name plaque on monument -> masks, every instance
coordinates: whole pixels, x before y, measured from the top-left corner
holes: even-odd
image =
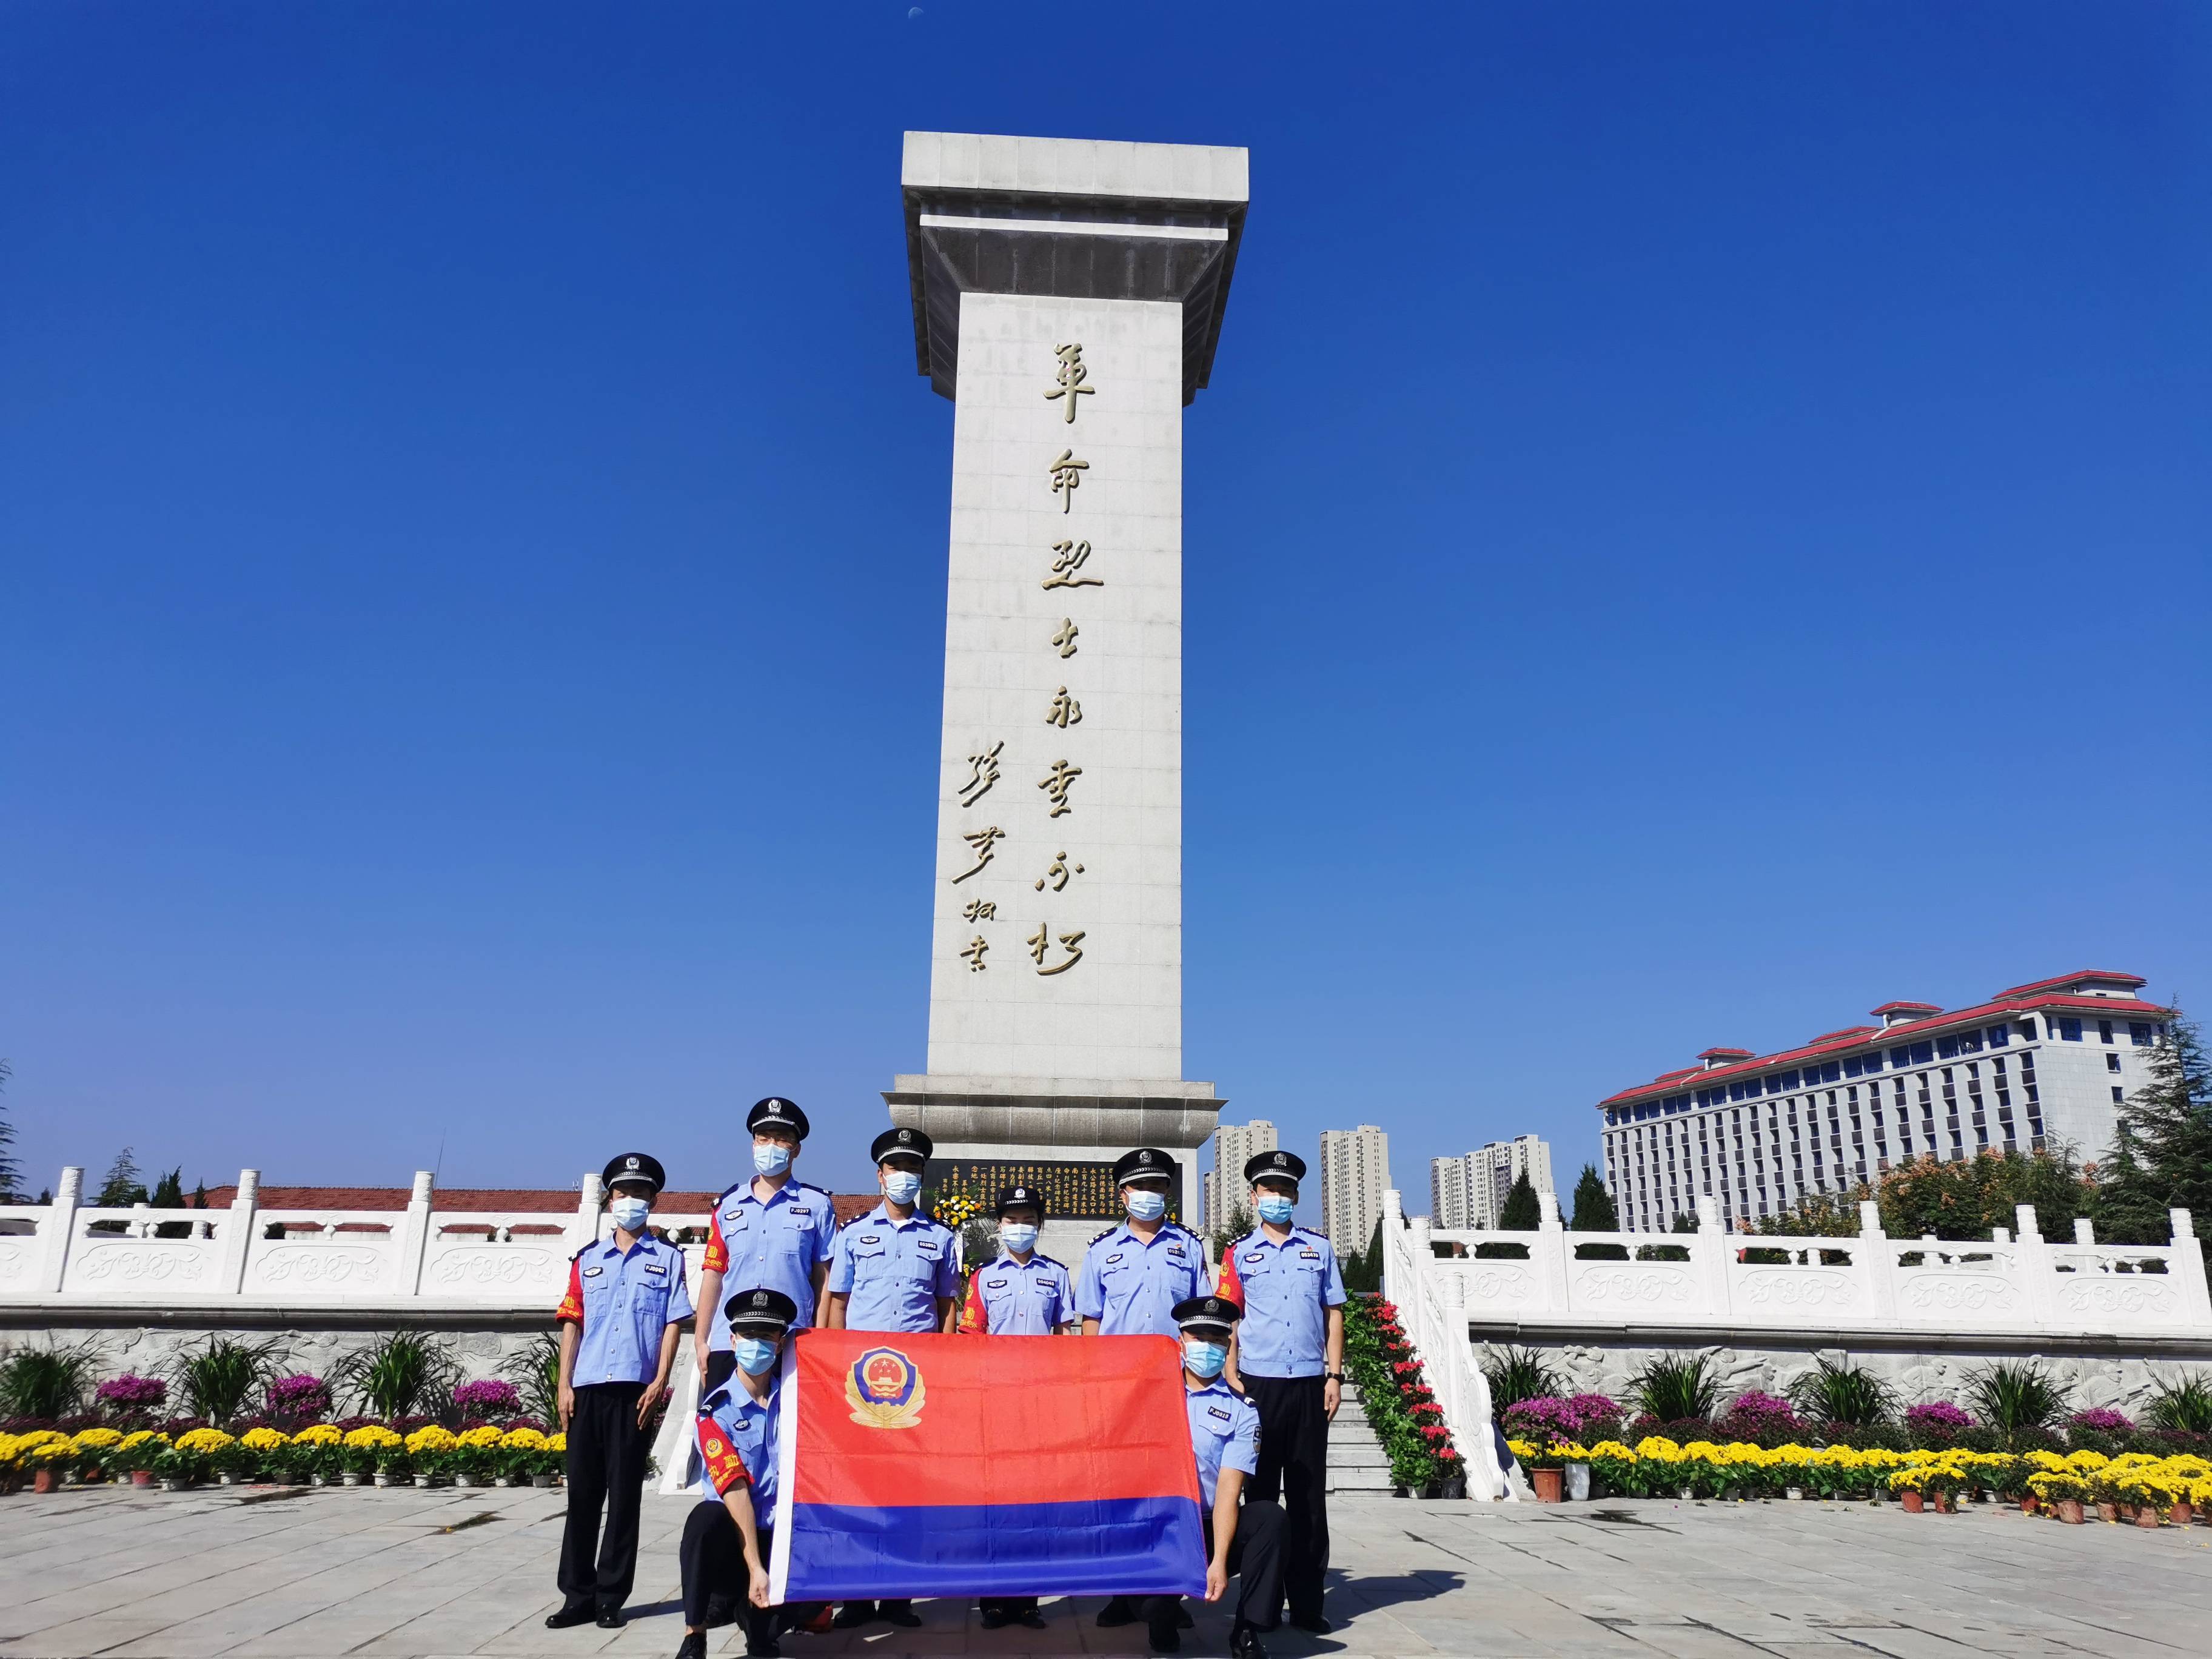
[[[1123,1213],[1113,1180],[1113,1165],[1108,1162],[963,1157],[933,1159],[928,1164],[925,1181],[946,1196],[965,1196],[988,1208],[1003,1188],[1018,1185],[1032,1187],[1042,1194],[1048,1217],[1055,1220],[1120,1220]],[[1180,1206],[1171,1195],[1169,1215],[1177,1218]]]

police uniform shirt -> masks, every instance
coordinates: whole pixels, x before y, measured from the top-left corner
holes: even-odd
[[[1252,1476],[1257,1471],[1260,1425],[1258,1408],[1217,1379],[1202,1389],[1187,1389],[1187,1413],[1201,1487],[1204,1513],[1210,1516],[1215,1501],[1219,1472],[1224,1467]]]
[[[1064,1266],[1051,1258],[1034,1252],[1025,1264],[1002,1251],[996,1260],[975,1270],[970,1277],[958,1328],[974,1334],[1044,1335],[1075,1321],[1071,1277]]]
[[[838,1231],[830,1259],[828,1291],[848,1295],[847,1328],[862,1331],[924,1333],[939,1329],[937,1298],[957,1299],[960,1290],[954,1237],[948,1229],[917,1211],[902,1221],[894,1220],[881,1204],[874,1211]]]
[[[799,1312],[791,1329],[808,1329],[816,1321],[812,1275],[816,1265],[830,1259],[836,1225],[830,1194],[818,1188],[789,1178],[764,1201],[755,1196],[750,1179],[729,1188],[716,1202],[703,1262],[704,1270],[722,1272],[726,1286],[772,1288],[791,1297]],[[730,1352],[732,1344],[726,1319],[709,1319],[709,1352]]]
[[[1257,1230],[1233,1243],[1224,1253],[1216,1293],[1237,1303],[1244,1313],[1238,1325],[1240,1373],[1273,1378],[1314,1377],[1326,1373],[1326,1310],[1342,1306],[1347,1297],[1334,1249],[1324,1236],[1295,1227],[1279,1245]]]
[[[1172,1223],[1163,1224],[1148,1242],[1122,1224],[1097,1241],[1087,1249],[1077,1282],[1075,1304],[1079,1317],[1098,1320],[1102,1334],[1162,1334],[1180,1337],[1171,1310],[1181,1301],[1207,1293],[1206,1266],[1202,1248],[1196,1236]]]
[[[686,1287],[683,1255],[678,1248],[645,1234],[626,1253],[611,1237],[584,1247],[572,1260],[568,1291],[556,1311],[556,1321],[579,1324],[580,1341],[573,1371],[574,1386],[650,1381],[657,1373],[664,1328],[692,1315],[694,1309]]]
[[[756,1401],[738,1379],[709,1394],[700,1404],[696,1429],[702,1472],[697,1486],[703,1501],[718,1504],[737,1484],[750,1486],[757,1525],[764,1529],[773,1525],[778,1474],[781,1375],[773,1380],[767,1401]]]

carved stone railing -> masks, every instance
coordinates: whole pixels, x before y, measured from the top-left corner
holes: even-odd
[[[1408,1253],[1408,1268],[1439,1304],[1462,1309],[1474,1324],[1529,1324],[1604,1331],[1625,1327],[2059,1337],[2164,1336],[2212,1341],[2212,1300],[2189,1211],[2171,1211],[2172,1243],[2152,1247],[2097,1244],[2090,1222],[2077,1221],[2072,1242],[2045,1241],[2031,1206],[2018,1206],[2015,1229],[1995,1229],[1989,1241],[1902,1240],[1885,1236],[1875,1204],[1861,1204],[1861,1231],[1828,1238],[1757,1236],[1726,1231],[1711,1200],[1700,1202],[1698,1231],[1687,1234],[1583,1233],[1565,1230],[1550,1194],[1534,1231],[1431,1230]]]
[[[1421,1257],[1432,1257],[1427,1218],[1416,1218],[1407,1225],[1399,1194],[1392,1189],[1384,1197],[1384,1297],[1394,1304],[1444,1416],[1445,1424],[1466,1465],[1469,1496],[1517,1502],[1517,1495],[1497,1455],[1488,1384],[1477,1364],[1463,1305],[1464,1286],[1460,1280],[1422,1272]]]
[[[417,1172],[407,1205],[396,1211],[274,1210],[259,1205],[258,1171],[243,1170],[233,1206],[220,1209],[106,1208],[84,1205],[82,1170],[64,1169],[52,1205],[0,1206],[0,1305],[93,1309],[104,1304],[358,1309],[398,1304],[428,1308],[551,1312],[564,1291],[568,1257],[605,1229],[599,1176],[585,1175],[574,1209],[560,1212],[471,1212],[436,1210],[431,1174]],[[706,1215],[656,1210],[655,1223],[688,1237],[705,1226]],[[703,1246],[685,1245],[690,1281],[696,1288]]]

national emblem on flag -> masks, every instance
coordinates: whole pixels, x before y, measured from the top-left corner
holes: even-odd
[[[908,1429],[916,1426],[927,1397],[926,1385],[918,1369],[906,1354],[890,1348],[868,1349],[854,1361],[846,1376],[845,1394],[854,1422],[875,1429]]]

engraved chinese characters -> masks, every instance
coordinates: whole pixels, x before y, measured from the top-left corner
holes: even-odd
[[[1030,878],[1049,860],[1048,875],[1024,884],[1035,901],[1016,904],[1001,888],[994,901],[955,897],[965,945],[957,951],[968,974],[1002,973],[1021,958],[992,951],[993,924],[1019,921],[1032,971],[1042,979],[1065,975],[1082,962],[1087,929],[1065,913],[1069,877],[1085,866],[1060,844],[1068,827],[1042,825],[1063,818],[1072,826],[1085,818],[1086,758],[1080,750],[1090,697],[1082,684],[1063,683],[1093,658],[1083,653],[1085,629],[1098,626],[1097,609],[1084,612],[1084,600],[1109,583],[1110,562],[1073,521],[1058,535],[1048,532],[1034,582],[1060,602],[1041,618],[1033,601],[1014,603],[1012,615],[1036,618],[1030,649],[1049,653],[1054,672],[1038,689],[1024,718],[1052,728],[1051,748],[1000,728],[978,735],[964,768],[948,781],[969,827],[959,830],[969,859],[947,869],[943,878],[953,889],[981,873],[1000,851],[1014,851]],[[1042,469],[1040,495],[1057,519],[1073,520],[1078,496],[1093,468],[1091,459],[1076,452],[1077,427],[1088,433],[1094,423],[1082,419],[1099,394],[1080,341],[1055,343],[1047,366],[1050,381],[1032,393],[1047,404],[1046,426],[1026,428],[1041,446],[1019,465]],[[994,787],[1025,775],[1035,791],[1017,790],[1028,799],[1011,804]],[[1036,670],[1024,668],[1021,683],[1036,685]],[[998,822],[977,823],[988,810]]]

